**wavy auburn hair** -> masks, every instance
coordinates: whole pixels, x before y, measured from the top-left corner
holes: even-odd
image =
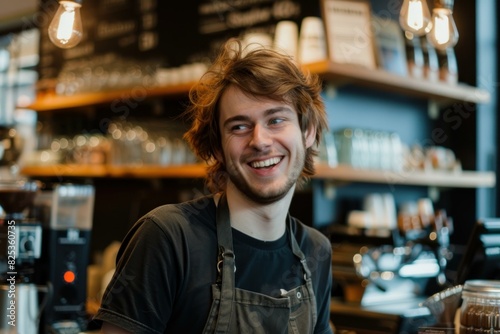
[[[236,39],[230,39],[225,43],[216,59],[207,72],[191,90],[189,95],[190,103],[186,113],[192,123],[190,129],[184,134],[184,138],[198,157],[208,163],[207,185],[213,193],[226,189],[227,177],[224,162],[216,160],[217,153],[221,153],[221,135],[219,127],[219,102],[222,95],[229,86],[234,86],[250,96],[263,97],[292,104],[298,114],[298,119],[303,134],[311,127],[316,128],[315,144],[306,150],[304,167],[298,182],[303,183],[315,172],[313,159],[317,152],[315,146],[319,145],[322,134],[329,127],[323,101],[320,95],[322,86],[318,76],[303,72],[300,68],[290,57],[269,49],[260,48],[249,50],[243,48],[241,42]]]

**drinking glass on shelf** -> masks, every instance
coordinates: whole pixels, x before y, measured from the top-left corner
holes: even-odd
[[[172,163],[172,146],[171,142],[168,137],[161,136],[159,137],[158,137],[156,142],[159,150],[158,163],[160,165],[168,165]]]
[[[346,128],[335,131],[334,135],[336,143],[337,150],[339,163],[348,165],[352,165],[354,150],[353,145],[353,130],[350,128]]]
[[[298,60],[303,64],[310,63],[327,59],[327,53],[326,40],[323,21],[320,17],[311,16],[303,18],[300,30],[298,52]]]
[[[287,55],[297,60],[298,42],[298,27],[296,23],[287,19],[282,21],[278,22],[276,26],[273,45],[274,49]]]
[[[369,169],[380,169],[381,163],[381,153],[380,136],[378,131],[370,130],[364,130],[364,143],[365,147],[362,155],[368,161],[362,166]]]
[[[245,52],[249,52],[256,49],[261,48],[272,48],[273,44],[273,41],[270,35],[266,33],[262,32],[250,32],[243,35],[243,45],[245,49]]]
[[[333,135],[330,131],[325,131],[322,136],[322,139],[319,145],[319,156],[318,154],[319,161],[326,164],[330,167],[334,167],[338,165],[337,148],[336,150],[335,140]]]
[[[403,168],[403,145],[400,136],[396,133],[394,132],[389,135],[391,156],[391,165],[390,169],[394,171],[401,171]]]
[[[362,168],[366,169],[371,167],[371,163],[370,159],[374,156],[371,151],[372,147],[371,146],[372,142],[370,140],[369,133],[358,128],[353,130],[352,143],[352,152],[351,163],[353,167],[358,168]]]

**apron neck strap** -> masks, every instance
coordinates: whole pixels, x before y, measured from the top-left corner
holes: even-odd
[[[290,237],[290,242],[292,250],[295,256],[299,258],[303,268],[304,272],[304,279],[306,280],[311,277],[311,272],[307,265],[307,261],[305,256],[300,248],[296,239],[294,231],[292,229],[292,219],[290,215],[288,214],[287,218]]]
[[[221,287],[221,292],[220,305],[218,314],[217,327],[216,332],[228,333],[233,310],[233,305],[235,281],[235,277],[234,273],[235,269],[234,255],[232,243],[232,230],[230,225],[229,212],[226,197],[224,193],[219,200],[216,216],[217,224],[217,233],[219,252],[217,265],[218,273],[217,282]]]
[[[234,288],[234,277],[235,265],[234,261],[235,257],[233,248],[232,233],[230,222],[230,218],[226,195],[224,193],[220,197],[216,213],[217,234],[218,248],[219,250],[217,267],[218,273],[217,282],[221,283],[223,278],[227,281],[232,288]]]
[[[227,263],[233,271],[233,273],[236,269],[234,262],[235,257],[233,248],[232,231],[230,221],[230,216],[228,207],[226,194],[224,192],[220,198],[218,203],[216,219],[217,219],[217,234],[219,249],[219,256],[217,265],[218,273],[218,283],[222,280],[221,275],[223,272],[222,266]],[[301,250],[297,242],[292,229],[292,219],[288,213],[287,218],[287,222],[289,231],[291,248],[294,255],[298,257],[303,267],[305,279],[311,277],[311,273],[307,265],[306,257]],[[234,287],[234,275],[231,275],[233,278],[232,286]],[[226,259],[229,261],[222,261]]]
[[[217,235],[217,239],[219,247],[223,247],[225,251],[229,252],[233,252],[232,231],[230,223],[230,218],[227,200],[225,193],[223,193],[220,197],[216,213]]]

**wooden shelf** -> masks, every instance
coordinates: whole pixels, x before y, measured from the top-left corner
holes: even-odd
[[[496,177],[494,172],[482,172],[468,171],[454,172],[436,171],[428,172],[419,170],[411,172],[380,171],[376,170],[367,170],[357,169],[350,166],[340,165],[334,168],[323,165],[317,165],[315,178],[324,179],[342,182],[359,182],[374,183],[392,185],[405,185],[426,186],[458,188],[471,188],[494,187],[496,183]]]
[[[332,168],[321,164],[316,166],[317,174],[312,178],[329,180],[340,182],[362,182],[393,185],[408,185],[465,188],[494,187],[496,183],[495,173],[491,172],[482,172],[464,171],[455,173],[451,172],[426,172],[422,171],[406,172],[379,171],[373,170],[362,170],[342,165]],[[30,166],[22,168],[21,174],[31,177],[99,177],[130,178],[201,178],[206,175],[205,166],[200,164],[198,165],[154,166],[117,166],[95,165],[64,165],[42,166]]]
[[[146,166],[142,167],[126,166],[112,166],[108,167],[109,176],[113,177],[152,178],[162,177],[167,178],[203,178],[206,174],[205,165],[200,164],[198,165],[184,165],[162,166]]]
[[[396,75],[383,70],[372,70],[360,66],[348,64],[339,64],[328,61],[322,61],[305,65],[304,69],[318,74],[326,81],[336,85],[352,84],[405,95],[427,99],[442,103],[456,102],[487,103],[490,99],[490,95],[487,91],[463,84],[453,85],[440,82],[433,82]],[[78,94],[70,96],[49,95],[39,99],[32,104],[20,107],[36,110],[41,112],[55,110],[86,107],[129,100],[143,101],[145,98],[187,95],[194,83],[183,84],[158,87],[150,87],[138,86],[125,89]]]
[[[330,61],[323,61],[309,64],[304,68],[321,76],[324,80],[336,85],[354,84],[355,85],[368,87],[384,91],[388,91],[409,96],[433,100],[441,103],[458,102],[487,103],[490,99],[490,92],[463,84],[448,84],[441,82],[431,82],[427,80],[401,76],[379,69],[374,70],[355,65],[334,63]]]
[[[157,178],[162,177],[166,178],[170,177],[177,178],[200,178],[206,175],[204,165],[185,165],[163,166],[158,165],[144,166],[121,166],[99,165],[75,165],[57,164],[59,165],[26,166],[21,169],[21,174],[31,177],[102,177],[125,178]]]
[[[178,96],[187,95],[194,83],[187,83],[176,85],[148,87],[140,86],[123,89],[108,91],[93,92],[77,94],[69,96],[57,95],[49,95],[39,99],[32,104],[20,107],[28,109],[32,109],[40,112],[64,109],[79,108],[118,102],[125,101],[140,102],[147,98],[169,96],[173,97]]]
[[[54,165],[38,165],[28,166],[22,167],[20,173],[26,176],[35,178],[40,177],[91,177],[89,178],[98,177],[103,177],[107,175],[107,166],[103,165],[87,165],[65,164],[56,164]]]

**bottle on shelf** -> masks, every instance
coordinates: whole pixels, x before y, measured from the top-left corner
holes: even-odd
[[[420,40],[424,58],[424,78],[429,81],[435,82],[439,81],[439,64],[437,52],[435,48],[430,44],[425,36],[421,37],[420,36]]]
[[[440,81],[450,84],[454,84],[458,83],[458,67],[455,52],[453,48],[449,48],[447,49],[438,51],[439,71],[439,77]]]
[[[408,67],[408,72],[411,77],[415,78],[420,79],[424,78],[424,56],[422,48],[420,42],[420,38],[411,36],[406,36],[405,41],[406,39],[406,52]]]

